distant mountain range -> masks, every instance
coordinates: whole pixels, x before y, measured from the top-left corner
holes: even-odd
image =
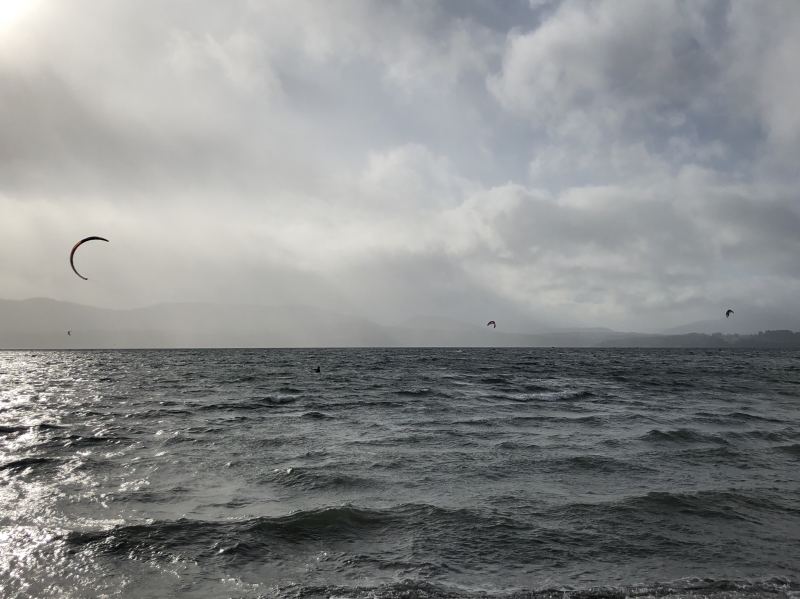
[[[662,334],[675,335],[692,333],[711,334],[717,333],[746,335],[751,334],[756,334],[761,331],[786,329],[791,330],[800,330],[800,314],[783,313],[756,307],[749,306],[742,309],[737,309],[731,317],[726,319],[721,310],[719,318],[694,322],[662,331]]]
[[[685,334],[650,335],[619,332],[603,328],[565,329],[539,333],[513,333],[486,327],[484,322],[476,324],[435,317],[420,317],[395,326],[382,325],[366,319],[305,306],[266,306],[198,303],[170,303],[135,309],[117,310],[94,307],[42,298],[23,300],[0,300],[0,349],[172,348],[177,347],[354,347],[358,346],[555,347],[685,347],[772,346],[794,346],[794,337],[760,338],[761,345],[748,345],[748,337],[731,335]]]

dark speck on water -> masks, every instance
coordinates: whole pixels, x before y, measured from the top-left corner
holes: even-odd
[[[490,349],[397,349],[0,352],[0,595],[4,597],[367,598],[776,597],[800,597],[800,353],[791,351]]]

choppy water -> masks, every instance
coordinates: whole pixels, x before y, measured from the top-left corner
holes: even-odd
[[[800,596],[800,352],[489,349],[373,349],[365,350],[273,350],[0,352],[0,597],[459,597],[463,596],[548,597],[636,596]]]

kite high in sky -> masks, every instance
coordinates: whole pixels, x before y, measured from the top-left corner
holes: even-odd
[[[70,253],[70,265],[75,274],[85,280],[89,279],[80,274],[77,270],[74,263],[74,256],[76,251],[80,246],[86,242],[94,240],[98,240],[108,242],[108,239],[102,237],[96,236],[89,236],[77,242],[73,247]]]

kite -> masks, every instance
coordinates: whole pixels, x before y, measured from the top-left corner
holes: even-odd
[[[84,280],[88,280],[88,278],[80,274],[75,267],[74,262],[74,256],[76,251],[80,246],[86,242],[93,240],[99,240],[107,242],[109,240],[102,237],[96,236],[90,236],[81,240],[74,245],[70,253],[69,259],[71,268],[75,272],[77,276]]]

